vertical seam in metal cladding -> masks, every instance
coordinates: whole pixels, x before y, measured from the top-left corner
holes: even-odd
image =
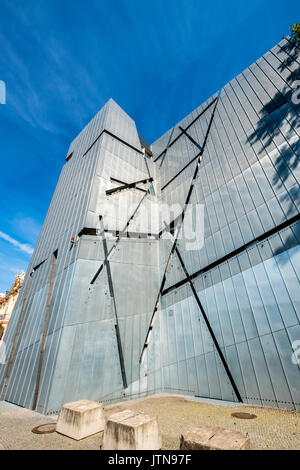
[[[272,113],[269,113],[267,116],[272,120],[280,133],[285,140],[285,136],[282,132],[282,131],[272,116]],[[260,82],[259,81],[252,70],[250,66],[249,69],[249,70],[251,74],[252,74],[254,78],[260,85],[268,95],[271,101],[272,98],[271,97]],[[264,105],[264,104],[260,97],[258,95],[253,87],[245,77],[249,85],[255,94],[262,105],[263,107]],[[284,120],[289,123],[291,127],[293,128],[293,127],[289,122],[287,118],[283,116],[283,120]],[[291,149],[292,150],[291,145],[290,147],[289,141],[286,140],[287,143]],[[278,91],[281,93],[279,90]]]
[[[240,168],[240,173],[244,179],[245,185],[247,188],[249,192],[249,195],[253,204],[254,207],[256,207],[255,201],[253,199],[252,193],[249,187],[248,188],[247,180],[243,174],[244,172],[245,171]],[[234,127],[232,123],[228,112],[227,111],[226,107],[223,105],[225,113],[226,113],[228,120],[235,135],[237,141],[240,143],[238,135],[237,134]],[[256,182],[256,180],[251,168],[251,166],[250,164],[248,168],[249,168],[254,179]],[[243,154],[245,155],[244,149],[243,148],[240,144]],[[245,207],[245,214],[247,217],[248,209],[247,211]],[[258,186],[258,190],[261,195],[263,194],[261,192]],[[238,162],[238,159],[235,154],[236,161],[237,160]],[[234,155],[235,153],[235,152],[233,148],[232,148]]]
[[[170,143],[175,129],[175,126],[174,126],[171,131],[167,144],[166,148],[163,154],[161,155],[162,159],[160,163],[159,168],[161,168],[165,159]],[[154,160],[155,162],[161,157],[156,157],[158,158]]]
[[[247,93],[246,95],[240,83],[237,81],[238,84],[241,89],[242,92],[249,103],[249,105],[253,108],[254,112],[256,112],[250,100],[248,100]],[[259,139],[263,149],[265,150],[267,156],[268,155],[269,157],[269,153],[267,149],[263,143],[262,143],[261,139]],[[274,225],[276,225],[276,224],[272,215],[268,207],[267,206],[267,210],[270,214],[271,219],[272,218]],[[250,119],[248,115],[247,116],[247,117],[249,121],[250,122],[253,129],[255,129],[254,125]],[[274,167],[272,160],[270,159],[271,162]],[[240,102],[239,98],[238,99]],[[242,104],[241,105],[243,108]],[[275,195],[276,197],[276,194]]]
[[[275,391],[270,372],[266,359],[264,354],[264,358],[266,367],[268,373],[269,379],[272,389],[273,394],[276,402],[277,402],[277,399]],[[255,307],[253,308],[249,293],[249,288],[247,285],[247,283],[242,271],[242,278],[244,283],[245,289],[249,302],[249,304],[252,310],[253,311]],[[264,401],[264,399],[262,396],[261,392],[261,388],[258,381],[256,369],[254,363],[253,366],[254,374],[256,378],[259,395],[260,396],[262,401]],[[261,340],[261,335],[259,335],[259,329],[257,326],[257,319],[253,316],[256,327],[258,334],[257,339],[259,342],[260,346],[263,352],[263,350]],[[251,352],[249,346],[249,340],[247,340],[247,342],[249,350],[250,358],[251,356]]]
[[[261,163],[260,159],[257,154],[256,149],[252,146],[251,142],[250,144],[257,161],[256,161],[255,165],[256,164],[258,163],[265,177],[266,181],[270,182],[269,181],[264,168]],[[240,119],[240,118],[233,105],[229,96],[227,95],[228,99],[237,118],[243,130],[245,135],[247,135],[246,130],[245,132],[244,126]],[[232,88],[232,92],[235,94],[236,98],[239,103],[240,107],[244,110],[238,98],[235,93],[234,89],[231,87]],[[274,198],[276,194],[271,184],[270,187],[273,193]],[[249,167],[251,164],[247,157],[247,155],[245,151],[245,155],[247,159]],[[274,168],[275,172],[276,171],[272,161],[271,163]],[[258,185],[258,181],[256,181],[257,183]],[[225,91],[226,94],[228,93]],[[266,155],[267,157],[267,152]],[[254,164],[253,162],[252,165]]]
[[[200,110],[199,109],[199,113],[191,123],[187,126],[185,130],[188,130],[210,107],[216,100],[218,98],[214,97],[216,98],[212,98],[211,102],[205,107],[206,108],[201,110],[201,109],[203,106],[204,105],[199,106]],[[179,133],[171,143],[171,137],[170,137],[166,148],[161,153],[154,161],[157,161],[167,150],[170,146],[171,146],[182,136],[183,132]],[[176,125],[175,125],[172,130],[172,135],[173,135]],[[180,121],[179,125],[181,123]]]
[[[142,363],[144,355],[147,345],[147,339],[151,330],[151,325],[155,316],[157,312],[161,296],[162,291],[165,284],[166,278],[166,273],[172,256],[176,248],[177,239],[177,235],[173,243],[168,257],[163,276],[162,280],[155,305],[154,310],[152,314],[150,323],[147,334],[141,354],[140,358],[140,362]],[[194,173],[192,181],[188,195],[185,202],[184,208],[182,214],[182,218],[180,226],[182,225],[185,211],[186,207],[189,202],[191,193],[194,187],[194,182],[197,176],[200,164],[206,145],[206,144],[211,127],[218,102],[218,99],[216,99],[214,108],[208,125],[201,152],[200,152],[196,167]],[[179,227],[177,234],[178,234],[180,229]]]
[[[261,165],[261,160],[258,156],[256,150],[252,145],[250,142],[250,144],[252,149],[262,170],[265,175],[266,179],[269,183],[272,191],[273,193],[273,197],[276,197],[276,193],[274,190],[274,185],[270,182],[268,177],[262,164]],[[273,162],[269,155],[269,153],[267,149],[260,139],[259,140],[261,145],[265,152],[265,156],[261,158],[269,157],[268,158],[268,159],[275,173],[277,173],[280,180],[281,178],[277,171]],[[233,90],[237,100],[239,101],[239,104],[243,110],[253,129],[254,129],[254,127],[248,116],[245,111],[243,106],[238,96],[237,96],[235,91]],[[281,183],[286,190],[288,190],[287,189],[282,179]],[[262,219],[261,221],[261,222],[263,226]],[[239,86],[241,85],[237,82]],[[267,208],[267,209],[269,213],[269,209]],[[270,214],[270,215],[272,219],[272,215]]]
[[[50,274],[48,294],[46,304],[46,309],[45,313],[43,329],[40,346],[38,366],[35,390],[33,400],[32,409],[35,410],[37,406],[38,400],[40,381],[43,362],[45,344],[48,327],[50,311],[51,299],[52,301],[53,288],[55,272],[55,268],[57,263],[57,257],[58,255],[56,250],[52,256],[52,260]]]
[[[93,181],[97,166],[97,162],[99,157],[99,150],[98,145],[95,152],[97,157],[93,156],[89,159],[85,159],[84,170],[85,168],[86,173],[82,173],[77,170],[76,175],[81,174],[81,178],[84,182],[84,178]],[[52,377],[54,372],[54,367],[57,361],[57,354],[59,353],[60,345],[60,340],[63,330],[63,323],[66,311],[66,306],[62,312],[61,309],[61,303],[59,303],[59,307],[56,318],[55,323],[56,326],[58,319],[58,313],[62,314],[61,315],[61,326],[59,329],[59,337],[57,341],[55,357],[52,368],[51,375]],[[83,207],[81,211],[83,217],[86,212],[88,206],[88,202],[90,199],[92,187],[92,184],[90,184],[89,191],[84,191],[84,198]],[[51,390],[51,380],[50,378],[48,388],[45,392],[45,402],[44,407],[46,407],[49,399],[49,395]],[[80,152],[77,158],[78,166],[82,162],[82,158]],[[61,276],[59,286],[58,284],[57,290],[59,290],[64,278],[65,277]],[[79,204],[77,204],[78,208],[73,206],[73,211],[79,211]],[[69,251],[69,250],[65,250],[65,260],[67,256]],[[74,268],[70,268],[72,269],[72,279],[74,276]],[[69,298],[70,290],[67,293],[67,298]],[[78,226],[82,225],[83,221],[79,222]],[[54,339],[49,346],[51,349]],[[71,220],[75,217],[73,212]],[[101,149],[101,138],[99,141]],[[72,230],[73,225],[69,226]],[[78,178],[78,185],[80,181]],[[62,264],[65,265],[65,262]]]
[[[267,57],[266,56],[262,56],[262,60],[265,61],[269,68],[273,70],[276,74],[280,80],[280,81],[284,82],[285,86],[286,86],[291,89],[293,89],[291,85],[284,77],[283,75],[279,73],[269,61]],[[295,75],[296,80],[297,79],[297,75],[291,70],[286,66],[285,67],[284,71],[289,70],[290,74]],[[276,55],[271,51],[270,51],[272,56],[276,59],[282,64],[282,62],[277,55]],[[275,86],[274,82],[273,85]]]
[[[52,371],[50,372],[51,376],[50,377],[48,389],[46,391],[45,398],[45,402],[44,409],[48,409],[47,408],[51,391],[52,383],[52,379],[55,369],[55,367],[57,363],[58,354],[60,347],[60,339],[61,339],[64,328],[64,320],[67,308],[67,301],[69,298],[71,289],[68,285],[68,290],[66,294],[66,300],[64,308],[62,312],[61,325],[62,325],[58,330],[59,337],[57,341],[56,347],[56,351],[55,356],[52,367]],[[72,263],[71,268],[71,276],[70,285],[71,285],[75,275],[75,267],[76,263]],[[57,317],[56,322],[58,319]]]
[[[22,376],[22,371],[25,366],[25,359],[27,359],[28,355],[30,341],[28,341],[28,338],[33,335],[34,329],[28,320],[28,316],[24,315],[22,327],[22,337],[18,345],[18,349],[14,363],[11,376],[11,393],[9,396],[14,402],[14,393],[17,393],[17,387],[19,383]],[[31,300],[28,307],[34,311],[35,304],[38,296],[37,293]],[[22,391],[24,387],[24,383],[20,390],[20,394],[22,395]],[[34,283],[34,279],[32,279],[32,284]],[[27,362],[27,368],[30,366]]]
[[[289,53],[292,51],[286,50],[279,44],[278,43],[278,47],[282,53],[283,53],[290,58],[291,58],[291,60],[299,64],[300,66],[300,60],[297,60],[298,57],[294,55],[294,56]],[[299,48],[297,47],[297,43],[294,43],[295,50],[296,49],[298,49],[299,52]],[[284,62],[276,55],[276,56],[280,61],[282,63]],[[274,55],[275,55],[272,50],[270,52]]]
[[[267,75],[264,69],[260,66],[258,62],[254,63],[260,71],[264,74],[266,78],[272,85],[277,91],[283,95],[282,91],[277,87],[276,83],[271,81],[269,77]],[[299,135],[297,130],[292,123],[291,124],[287,117],[283,118],[288,122],[295,132]],[[282,76],[278,74],[279,77],[284,81],[285,85],[289,87],[291,91],[293,90],[292,86],[282,78]],[[268,95],[270,99],[271,100],[273,99],[272,98],[268,92],[267,88],[261,84],[262,87]],[[295,107],[292,100],[288,102],[292,109],[295,109]],[[258,82],[260,83],[258,78],[251,69],[250,67],[249,69]],[[266,59],[265,60],[265,61],[268,67],[273,68]],[[293,72],[290,73],[293,74]]]
[[[161,390],[236,401],[241,397],[244,402],[299,409],[299,370],[291,365],[292,345],[298,334],[300,318],[297,293],[300,265],[298,261],[300,216],[297,205],[299,172],[296,161],[299,131],[297,125],[298,109],[291,101],[294,78],[298,77],[299,53],[287,38],[273,48],[171,128],[152,144],[152,157],[148,159],[140,147],[136,124],[113,100],[109,100],[71,143],[67,154],[73,157],[63,165],[5,338],[7,363],[0,368],[1,398],[43,413],[57,413],[64,402],[77,400],[86,392],[86,398],[112,402]],[[191,248],[180,239],[176,216],[166,229],[171,233],[170,240],[163,240],[159,217],[159,237],[153,241],[123,239],[122,228],[136,237],[147,235],[148,210],[156,206],[158,217],[163,204],[180,204],[184,222],[188,221],[188,203],[194,209],[200,204],[204,205],[204,246]],[[115,185],[110,182],[110,175],[126,182],[146,180],[153,173],[156,196],[148,182],[147,193],[130,190],[108,202],[122,213],[117,219],[106,204],[105,191]],[[105,250],[99,235],[98,214],[104,216],[103,225],[113,237],[105,240]],[[52,256],[55,249],[59,254],[51,283]],[[199,231],[194,217],[188,228]],[[125,205],[130,208],[131,215],[124,214]],[[119,231],[110,230],[116,221]],[[103,271],[98,279],[100,263]]]
[[[110,263],[108,259],[108,250],[106,240],[104,233],[104,227],[102,219],[102,216],[100,216],[100,223],[102,227],[102,238],[105,258],[104,263],[106,267],[108,281],[110,293],[113,302],[115,315],[115,326],[117,341],[119,355],[120,365],[123,383],[124,388],[127,388],[128,384],[127,383],[126,373],[123,352],[120,335],[119,324],[117,309],[115,297],[114,292],[112,277],[110,267]]]
[[[293,395],[291,389],[285,370],[279,352],[274,336],[274,332],[269,318],[268,315],[266,315],[270,330],[270,333],[273,339],[275,347],[281,366],[286,382],[291,398],[292,399],[293,399]],[[278,265],[278,270],[282,278],[282,282],[285,283],[281,272],[278,264],[275,257],[276,264]],[[271,289],[273,290],[272,284],[271,284],[268,273],[266,273],[270,286]],[[254,271],[254,276],[256,284],[258,285],[258,282]],[[284,329],[287,333],[287,329],[283,320]],[[272,384],[271,376],[270,374],[270,380]],[[274,394],[276,398],[276,395],[275,391],[274,389]],[[260,290],[257,287],[258,291]]]
[[[218,353],[227,375],[229,379],[233,389],[239,402],[243,402],[242,398],[237,387],[233,377],[231,373],[225,358],[219,345],[216,337],[201,303],[189,274],[185,266],[179,251],[177,247],[175,249],[180,262],[185,273],[193,293],[195,299],[201,312],[207,326],[212,339]],[[224,347],[225,350],[225,344]]]
[[[21,329],[24,313],[26,307],[26,303],[29,290],[31,281],[31,277],[28,278],[28,279],[26,288],[22,305],[18,320],[15,336],[13,341],[13,345],[11,351],[5,375],[5,379],[9,378],[16,350],[17,344],[18,343]]]
[[[144,194],[141,198],[135,209],[133,213],[127,221],[122,232],[126,232],[125,231],[129,226],[131,222],[134,218],[141,205],[145,198],[146,198],[147,194]],[[90,283],[91,284],[93,284],[96,280],[102,271],[105,263],[103,261],[93,277]],[[108,258],[110,258],[114,252],[117,247],[119,242],[120,242],[120,238],[118,235],[117,238],[114,244],[108,253]]]
[[[271,134],[268,131],[269,138],[273,141],[279,155],[281,155],[281,151],[276,143],[273,139]],[[267,153],[269,156],[269,153],[264,144],[260,141],[264,149]],[[274,217],[272,213],[271,216],[274,222],[274,225],[276,225],[276,220],[275,222]],[[254,107],[251,105],[253,108],[258,117],[258,114]],[[278,199],[278,197],[276,193],[275,192],[275,197],[277,201]],[[291,168],[290,170],[293,175],[293,171]],[[281,135],[285,138],[283,134]],[[292,149],[291,147],[291,151],[293,151]],[[254,89],[253,92],[255,93]],[[247,82],[248,84],[248,81]]]

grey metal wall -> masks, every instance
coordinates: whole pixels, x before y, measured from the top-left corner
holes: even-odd
[[[299,317],[299,207],[299,106],[292,98],[299,71],[299,50],[289,47],[290,43],[286,39],[224,87],[221,92],[190,202],[205,205],[204,246],[198,250],[187,250],[187,240],[178,240],[178,247],[188,273],[194,275],[193,284],[215,334],[243,402],[296,409],[300,408],[300,383],[299,366],[292,362],[292,342],[298,339],[300,334]],[[187,390],[197,395],[226,399],[237,399],[222,368],[215,347],[188,284],[182,284],[185,274],[175,254],[168,276],[172,277],[162,298],[161,325],[164,345],[163,366],[166,390]],[[163,191],[174,192],[177,198],[181,188],[189,188],[191,173],[187,168]],[[202,143],[204,115],[187,131],[198,143]],[[161,151],[158,143],[158,156]]]
[[[47,413],[56,413],[64,402],[85,398],[107,402],[164,391],[295,409],[300,409],[299,365],[292,363],[292,342],[300,339],[299,238],[299,106],[293,98],[299,71],[299,49],[294,47],[287,38],[224,87],[219,95],[214,95],[166,133],[152,145],[153,157],[149,157],[142,149],[134,121],[111,99],[72,142],[26,276],[25,282],[6,334],[8,362],[0,366],[0,394],[6,400]],[[149,212],[159,212],[163,205],[177,204],[183,209],[187,200],[196,209],[200,203],[204,208],[204,247],[190,249],[189,239],[158,236],[164,228],[161,220],[149,228]],[[107,191],[120,185],[113,178],[128,183],[151,178],[155,181],[139,185],[142,191],[133,188],[107,195]],[[125,228],[141,237],[124,238],[117,234]],[[52,287],[50,277],[54,250],[58,250]],[[111,234],[105,243],[98,231],[103,229]]]

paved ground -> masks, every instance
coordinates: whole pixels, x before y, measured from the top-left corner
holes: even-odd
[[[80,450],[99,449],[102,436],[97,434],[87,439],[80,441],[76,441],[54,432],[50,434],[35,434],[31,432],[33,428],[42,424],[53,423],[52,430],[56,422],[56,417],[47,416],[22,408],[6,403],[0,402],[0,450],[40,450],[44,449],[51,450]],[[50,429],[51,425],[44,429]]]
[[[251,448],[256,449],[300,449],[300,412],[285,411],[276,409],[242,405],[206,400],[197,400],[184,397],[161,394],[150,398],[118,404],[106,408],[106,416],[128,408],[141,411],[157,416],[162,433],[163,441],[163,449],[178,449],[180,434],[191,425],[203,424],[220,426],[229,429],[242,431],[249,434],[251,441]],[[46,416],[1,402],[0,407],[0,449],[99,449],[103,437],[99,434],[78,442],[56,433],[38,435],[31,432],[32,428],[40,424],[55,423],[56,418]],[[251,420],[243,420],[231,417],[231,413],[236,411],[254,413],[258,418]]]
[[[231,404],[216,405],[217,401],[211,404],[209,400],[195,401],[185,397],[160,396],[159,398],[153,397],[129,405],[131,409],[139,410],[157,416],[162,433],[164,449],[178,449],[180,434],[190,426],[199,424],[219,426],[233,430],[237,430],[249,434],[252,449],[300,449],[300,412],[287,411],[270,408]],[[254,414],[258,417],[251,420],[244,420],[231,417],[233,412],[246,412]],[[108,415],[116,410],[115,408],[107,410]],[[120,404],[117,409],[125,409],[124,404]]]

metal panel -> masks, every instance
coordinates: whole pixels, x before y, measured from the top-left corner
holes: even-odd
[[[299,66],[299,54],[288,47],[290,38],[284,40],[225,86],[217,99],[215,94],[152,144],[153,158],[143,152],[134,121],[111,99],[72,142],[63,168],[27,272],[24,285],[6,334],[7,349],[12,367],[0,366],[0,396],[22,406],[32,407],[43,327],[43,320],[50,278],[51,254],[59,249],[45,341],[45,350],[41,372],[37,410],[46,413],[57,413],[63,403],[84,397],[106,403],[161,391],[191,394],[234,401],[238,399],[238,391],[244,402],[299,409],[299,366],[292,361],[293,345],[299,338],[300,303],[299,158],[299,108],[290,100],[293,77]],[[187,201],[196,209],[198,204],[204,204],[204,245],[190,249],[188,237],[163,239],[159,235],[164,226],[159,216],[164,204],[176,204],[181,214]],[[103,241],[99,233],[99,215],[112,238],[105,239],[109,254],[105,253]],[[125,186],[150,177],[155,181],[142,185],[145,192]],[[110,178],[125,182],[124,191],[107,194],[107,190],[117,187],[118,183]],[[126,229],[136,238],[124,238],[117,232]],[[148,224],[151,210],[156,216],[155,224]],[[124,370],[129,383],[124,389]],[[120,359],[121,348],[124,356],[124,368]],[[190,221],[190,229],[196,229],[195,221]]]

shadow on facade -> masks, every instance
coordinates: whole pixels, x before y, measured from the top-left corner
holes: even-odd
[[[264,149],[273,143],[277,136],[280,138],[283,125],[288,121],[289,125],[288,130],[284,132],[284,136],[287,142],[280,146],[279,150],[279,154],[275,162],[276,173],[274,172],[272,183],[277,190],[283,189],[291,171],[295,170],[299,163],[300,151],[300,142],[299,138],[295,139],[295,130],[299,124],[300,100],[300,66],[293,71],[295,60],[300,60],[300,50],[295,41],[289,39],[281,48],[278,54],[281,63],[278,67],[277,70],[280,75],[285,74],[285,79],[286,84],[282,90],[276,92],[274,96],[263,106],[260,112],[261,117],[256,128],[249,137],[248,141],[252,144],[261,141],[262,147],[259,153],[263,153]],[[291,190],[283,192],[279,197],[280,201],[284,203],[287,208],[285,212],[287,219],[292,218],[295,214],[295,205],[300,204],[300,191],[299,186],[295,185]],[[295,245],[295,238],[291,235],[285,241],[285,246],[275,251],[276,255]],[[298,241],[300,240],[300,224],[297,224],[293,229]]]

